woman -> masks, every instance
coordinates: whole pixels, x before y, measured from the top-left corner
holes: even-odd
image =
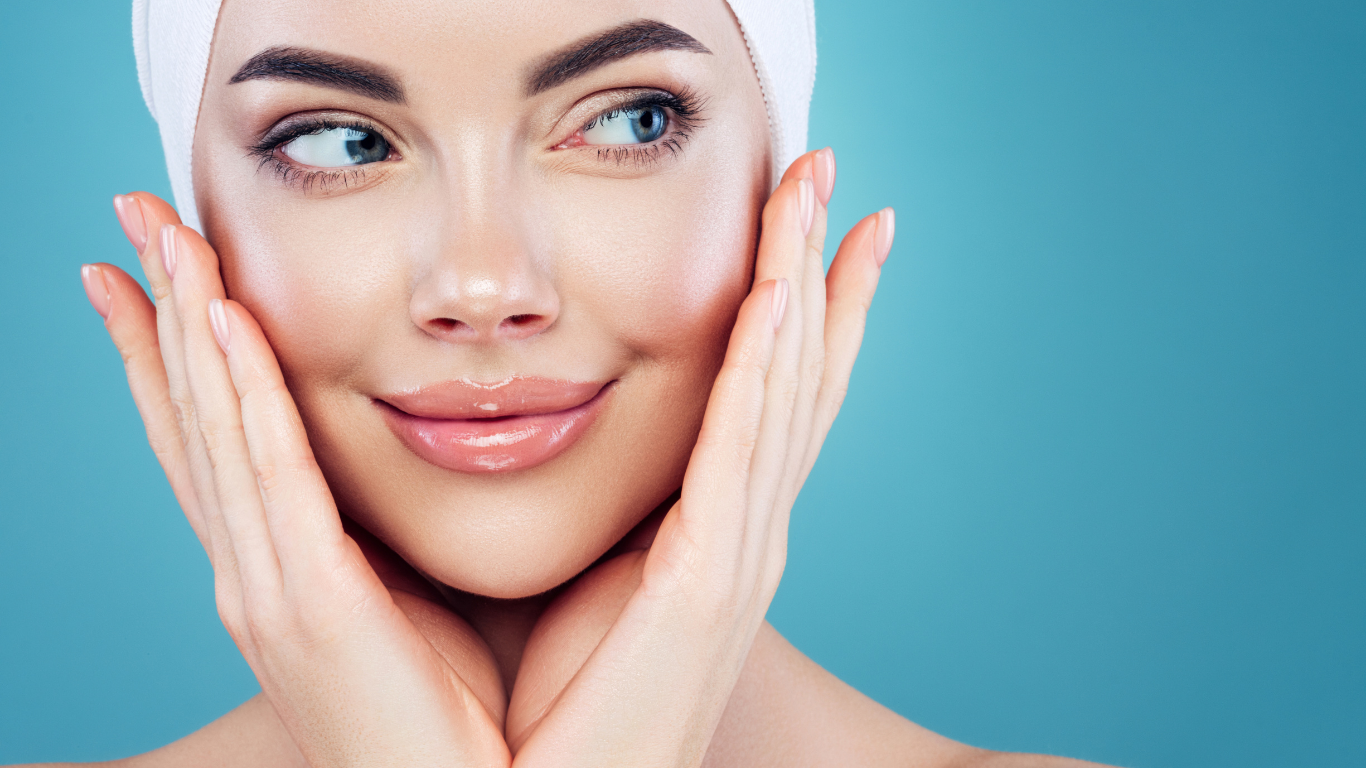
[[[776,65],[800,61],[801,40],[764,37],[806,6],[759,9],[722,3],[321,3],[316,0],[233,0],[137,10],[146,25],[207,18],[199,33],[154,39],[139,62],[163,73],[145,91],[159,119],[182,213],[145,192],[116,198],[116,211],[152,287],[155,306],[128,275],[107,264],[83,269],[86,290],[120,350],[152,445],[214,568],[218,609],[264,692],[199,732],[128,764],[357,765],[923,765],[1070,763],[974,750],[921,729],[828,676],[762,621],[784,567],[787,515],[840,404],[895,223],[889,209],[865,218],[848,233],[824,275],[825,210],[836,180],[831,150],[801,155],[809,78]],[[201,43],[208,59],[201,90],[193,61]]]

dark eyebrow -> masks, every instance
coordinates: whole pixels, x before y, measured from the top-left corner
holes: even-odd
[[[230,85],[253,80],[283,80],[303,82],[351,92],[365,97],[393,103],[404,103],[405,96],[398,78],[382,67],[352,58],[300,47],[274,47],[261,51],[246,62],[230,80]]]
[[[643,19],[626,23],[583,39],[552,55],[534,69],[527,79],[526,92],[528,96],[535,95],[612,62],[640,53],[668,50],[679,50],[708,54],[712,53],[692,36],[670,25],[654,20]]]

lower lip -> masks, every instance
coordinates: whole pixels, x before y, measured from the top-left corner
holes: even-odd
[[[609,383],[588,401],[569,409],[550,413],[489,419],[438,419],[414,416],[377,400],[390,428],[411,451],[429,463],[450,470],[469,473],[497,473],[532,468],[553,459],[576,442],[595,421],[611,387]]]

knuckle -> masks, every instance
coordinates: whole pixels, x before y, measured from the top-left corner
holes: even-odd
[[[218,611],[218,615],[222,624],[235,644],[241,647],[248,642],[248,636],[244,627],[239,619],[235,610],[227,609],[220,604]]]
[[[758,429],[744,431],[736,437],[731,447],[737,474],[743,474],[743,468],[747,467],[756,449],[758,440]]]
[[[830,398],[832,403],[837,407],[843,403],[847,395],[849,387],[848,382],[841,382],[830,388],[831,392]]]
[[[827,419],[833,419],[835,414],[840,410],[848,392],[848,384],[844,381],[825,387],[821,397],[825,400],[825,406],[823,416]]]
[[[192,399],[184,396],[173,394],[170,399],[172,407],[176,417],[177,423],[183,435],[187,435],[195,427],[197,415],[195,405]]]
[[[785,547],[780,556],[770,558],[769,568],[766,568],[760,583],[763,595],[770,598],[777,592],[785,569],[786,552]]]
[[[700,566],[706,559],[699,542],[680,526],[674,526],[651,550],[651,554],[646,563],[642,579],[642,587],[650,597],[685,596],[707,589],[706,569]]]
[[[180,465],[180,458],[184,447],[177,440],[174,444],[164,436],[148,430],[147,436],[149,445],[158,461],[168,476]]]
[[[812,355],[811,359],[803,366],[802,378],[803,383],[812,389],[818,388],[825,374],[825,362],[824,355]]]
[[[281,636],[280,623],[274,611],[263,610],[261,606],[248,604],[244,617],[244,628],[249,637],[255,639],[275,639]]]
[[[247,376],[240,382],[235,382],[239,390],[239,398],[244,411],[254,409],[268,409],[283,396],[288,396],[288,392],[277,382],[263,383],[253,376]]]
[[[223,457],[226,442],[225,427],[214,420],[199,418],[197,422],[199,432],[202,438],[206,454],[216,467]]]
[[[265,402],[260,402],[263,398],[264,393],[249,379],[241,382],[234,381],[234,386],[236,387],[241,408],[244,414],[256,411],[269,404],[269,399],[265,397]]]
[[[218,616],[225,628],[236,643],[240,645],[247,639],[240,603],[236,590],[225,585],[223,579],[216,579],[215,599]]]
[[[268,463],[256,463],[254,467],[255,476],[263,499],[267,504],[278,501],[281,489],[280,477],[274,464]]]
[[[290,458],[281,463],[261,461],[253,464],[253,469],[263,501],[268,504],[279,503],[287,498],[290,478],[298,478],[313,474],[319,473],[320,469],[311,453],[302,456]]]
[[[145,350],[134,344],[119,345],[116,343],[123,364],[130,374],[135,370],[143,355]]]

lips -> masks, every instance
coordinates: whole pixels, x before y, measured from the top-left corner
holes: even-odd
[[[610,382],[579,382],[529,377],[514,377],[489,385],[461,379],[385,396],[375,401],[395,435],[419,457],[441,468],[468,473],[491,473],[527,469],[549,461],[572,445],[593,424],[612,387]]]

